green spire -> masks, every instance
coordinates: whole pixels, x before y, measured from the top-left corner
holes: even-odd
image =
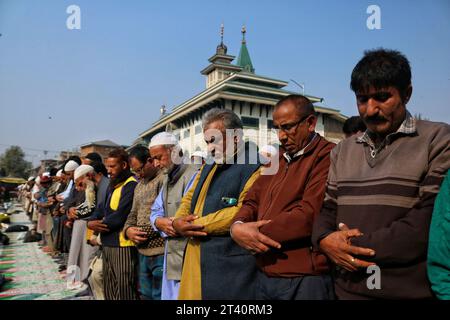
[[[252,64],[251,60],[246,44],[245,36],[246,30],[245,26],[243,26],[241,31],[243,36],[240,50],[237,62],[237,65],[243,68],[243,71],[254,73],[255,70]]]

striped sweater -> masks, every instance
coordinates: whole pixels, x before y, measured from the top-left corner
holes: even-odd
[[[381,289],[369,289],[367,283],[372,274],[365,270],[351,273],[341,269],[336,272],[335,282],[337,297],[344,299],[359,299],[382,298],[390,299],[403,298],[419,299],[432,297],[426,271],[426,260],[429,229],[434,202],[445,173],[450,166],[450,125],[426,121],[416,120],[408,115],[399,130],[387,137],[382,149],[375,152],[366,138],[367,134],[360,137],[352,137],[341,142],[331,153],[331,161],[324,204],[314,226],[313,235],[313,242],[317,247],[320,240],[337,229],[339,223],[344,223],[350,228],[359,228],[365,235],[351,240],[353,245],[374,249],[377,254],[373,257],[356,257],[375,262],[380,268]]]

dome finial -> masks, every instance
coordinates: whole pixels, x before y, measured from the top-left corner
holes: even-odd
[[[224,24],[222,21],[220,31],[221,41],[219,45],[218,45],[216,50],[216,54],[225,55],[227,54],[227,49],[226,44],[225,46],[223,42],[224,30]]]
[[[241,31],[242,35],[242,43],[245,43],[246,42],[245,39],[246,30],[245,23],[242,27]]]
[[[241,50],[240,48],[240,50],[237,62],[237,65],[243,68],[243,71],[254,73],[255,70],[252,64],[248,50],[246,44],[245,33],[246,35],[246,28],[244,23],[241,30],[242,36]]]

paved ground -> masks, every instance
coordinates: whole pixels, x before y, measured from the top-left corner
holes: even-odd
[[[47,254],[42,251],[37,242],[25,243],[20,239],[24,236],[24,232],[17,233],[7,233],[11,240],[9,245],[5,246],[0,245],[0,271],[9,281],[4,286],[0,294],[0,300],[37,300],[84,299],[91,299],[91,297],[74,298],[78,291],[68,290],[64,279],[64,275],[59,273],[58,269],[59,265]],[[20,206],[15,205],[15,208],[18,212],[10,216],[11,221],[11,225],[18,224],[31,226],[27,216]]]

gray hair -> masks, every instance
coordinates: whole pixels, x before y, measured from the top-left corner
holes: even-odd
[[[205,113],[202,120],[202,126],[204,130],[210,123],[220,120],[223,122],[225,129],[243,129],[243,125],[241,120],[237,114],[230,110],[226,109],[213,108]]]

